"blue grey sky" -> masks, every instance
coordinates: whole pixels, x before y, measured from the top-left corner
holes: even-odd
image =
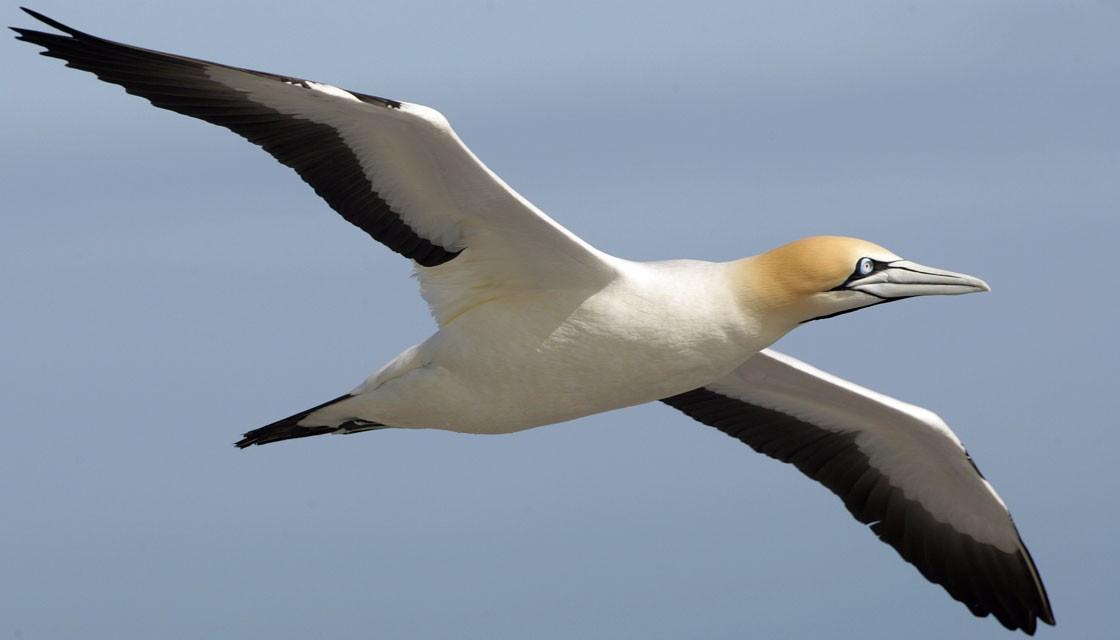
[[[837,498],[799,473],[665,407],[648,405],[507,436],[394,431],[303,440],[238,452],[230,444],[243,432],[340,394],[434,328],[404,261],[340,219],[287,169],[225,130],[163,111],[4,38],[0,172],[4,191],[0,238],[0,513],[0,638],[820,638],[1010,638],[993,619],[977,620],[851,518]],[[86,31],[133,44],[317,80],[439,108],[481,159],[542,209],[604,251],[632,259],[743,257],[808,234],[865,236],[912,260],[985,277],[992,294],[908,301],[805,326],[777,347],[839,375],[941,413],[1009,505],[1048,586],[1059,624],[1041,637],[1110,638],[1120,581],[1118,493],[1116,244],[1120,189],[1120,2],[517,2],[42,2],[32,7]],[[35,24],[6,2],[4,24]]]

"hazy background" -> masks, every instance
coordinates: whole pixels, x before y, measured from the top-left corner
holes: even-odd
[[[225,130],[165,112],[5,37],[0,105],[0,638],[584,638],[1009,638],[993,619],[976,619],[855,522],[827,489],[662,405],[644,406],[510,436],[486,437],[419,430],[312,439],[241,451],[230,446],[240,433],[336,396],[434,328],[404,261],[341,220],[287,169]],[[778,347],[845,377],[942,413],[1010,506],[1049,589],[1060,625],[1043,637],[1111,638],[1120,582],[1117,454],[1117,215],[1120,203],[1120,3],[1099,1],[708,3],[156,2],[33,2],[35,8],[84,30],[133,44],[314,79],[439,108],[478,155],[522,193],[590,243],[627,258],[736,258],[812,233],[866,236],[916,261],[982,276],[994,286],[992,294],[911,301],[806,326]],[[36,25],[11,3],[4,3],[3,24]]]

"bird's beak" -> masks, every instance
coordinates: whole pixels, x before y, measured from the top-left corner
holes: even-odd
[[[988,284],[980,279],[967,275],[921,265],[905,260],[899,260],[888,263],[886,267],[866,277],[850,282],[847,288],[887,300],[927,295],[954,295],[990,291]]]

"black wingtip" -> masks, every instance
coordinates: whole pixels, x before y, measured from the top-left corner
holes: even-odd
[[[60,22],[26,7],[20,7],[21,10],[36,19],[48,25],[73,36],[83,36],[87,35]]]
[[[17,34],[16,39],[19,40],[35,43],[34,40],[35,36],[43,36],[57,38],[64,38],[66,37],[56,34],[50,34],[45,32],[19,27],[9,26],[8,28]]]

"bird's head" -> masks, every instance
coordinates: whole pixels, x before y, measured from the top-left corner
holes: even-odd
[[[921,265],[904,259],[878,245],[856,238],[833,236],[815,236],[798,240],[742,261],[747,289],[744,294],[751,305],[771,309],[794,324],[830,317],[886,302],[927,295],[954,295],[991,290],[984,281],[967,275]]]

